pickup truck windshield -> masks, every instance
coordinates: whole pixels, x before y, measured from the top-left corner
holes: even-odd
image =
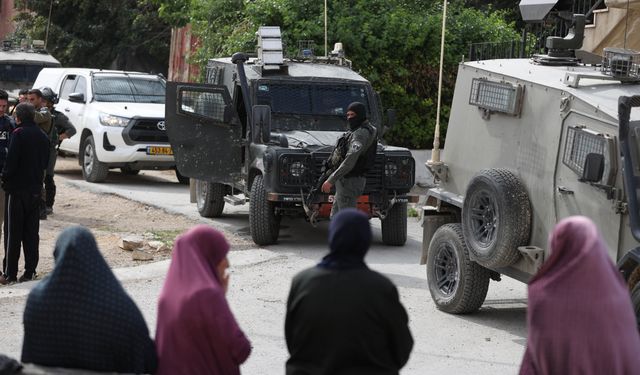
[[[358,101],[363,103],[367,108],[367,112],[370,116],[369,101],[365,85],[331,84],[289,83],[259,82],[257,88],[257,104],[269,105],[273,113],[280,114],[311,115],[331,115],[343,118],[346,116],[347,108],[352,102]]]
[[[157,103],[164,104],[166,87],[165,82],[159,78],[154,78],[130,76],[104,76],[96,75],[93,79],[93,88],[95,100],[101,102],[125,102],[148,103]]]

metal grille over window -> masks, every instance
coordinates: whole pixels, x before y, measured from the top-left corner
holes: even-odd
[[[566,165],[580,176],[582,176],[584,168],[585,161],[588,154],[593,153],[599,154],[607,156],[606,149],[607,140],[603,135],[594,133],[580,127],[570,127],[567,134],[567,138],[564,151],[563,162]]]
[[[224,114],[225,104],[223,96],[221,93],[213,92],[191,91],[183,90],[185,91],[181,91],[181,112],[200,116],[217,121],[224,122]]]
[[[604,55],[601,67],[603,73],[618,78],[626,78],[636,80],[640,79],[640,53],[632,50],[619,48],[604,48]]]
[[[505,113],[513,115],[519,115],[523,93],[523,86],[519,85],[514,85],[504,82],[494,82],[483,79],[473,79],[469,102],[469,104],[474,105],[486,110]]]

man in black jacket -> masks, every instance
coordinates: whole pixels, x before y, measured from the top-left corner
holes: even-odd
[[[17,128],[12,133],[6,160],[2,173],[2,185],[8,196],[5,217],[5,256],[3,262],[3,274],[0,278],[0,284],[7,284],[17,281],[18,266],[21,244],[25,254],[25,271],[19,281],[27,281],[35,278],[39,255],[39,208],[42,183],[49,156],[49,140],[42,130],[34,122],[35,110],[34,106],[28,103],[22,103],[17,106],[15,111]]]

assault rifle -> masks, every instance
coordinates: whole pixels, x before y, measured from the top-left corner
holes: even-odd
[[[338,139],[336,145],[328,159],[324,161],[321,171],[321,174],[315,184],[310,190],[306,197],[301,189],[301,192],[303,207],[311,223],[314,224],[318,211],[317,209],[313,209],[309,206],[315,199],[323,184],[335,171],[341,164],[346,156],[347,153],[349,133],[347,131]]]

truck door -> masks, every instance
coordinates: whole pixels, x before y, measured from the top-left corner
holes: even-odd
[[[68,74],[63,78],[59,93],[59,102],[56,106],[57,110],[65,114],[76,129],[76,134],[72,137],[63,141],[60,146],[63,151],[67,151],[80,154],[80,140],[85,127],[84,118],[86,103],[92,99],[89,97],[87,81],[85,77],[77,74]],[[84,102],[74,101],[70,100],[69,96],[73,94],[80,94],[84,95]]]
[[[573,112],[564,121],[559,155],[556,166],[555,193],[556,219],[558,221],[569,216],[580,215],[589,217],[597,224],[610,248],[617,250],[621,223],[621,216],[616,203],[619,199],[620,182],[616,176],[619,168],[618,161],[616,140],[614,135],[616,131],[615,124],[606,122],[578,112]],[[586,159],[589,154],[596,154],[605,161],[602,170],[602,178],[596,182],[587,182],[582,178]],[[616,254],[611,254],[614,259]]]
[[[226,87],[217,85],[167,82],[165,115],[166,131],[173,150],[178,170],[182,175],[200,180],[230,184],[239,179],[241,168],[241,152],[242,148],[241,137],[241,126],[229,93]]]

